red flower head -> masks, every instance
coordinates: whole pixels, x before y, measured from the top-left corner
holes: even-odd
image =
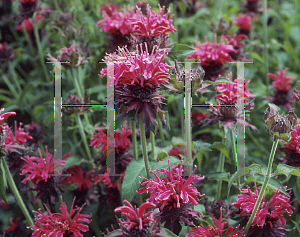
[[[12,132],[8,127],[8,133],[9,135],[7,139],[5,140],[5,144],[7,145],[13,143],[15,141],[17,142],[21,145],[27,142],[28,139],[32,139],[34,138],[30,136],[29,133],[24,132],[24,128],[22,128],[22,123],[19,124],[19,130],[17,127],[17,123],[15,120],[15,137],[14,137]]]
[[[10,222],[11,226],[8,226],[8,227],[4,229],[4,232],[8,231],[9,232],[13,232],[19,227],[18,222],[20,219],[20,217],[16,219],[14,223],[13,218],[10,218]]]
[[[228,83],[221,83],[215,86],[215,89],[223,94],[216,95],[215,98],[220,102],[219,106],[214,106],[209,110],[213,113],[206,119],[205,125],[212,125],[219,121],[226,126],[233,127],[237,121],[250,127],[255,130],[255,127],[237,116],[237,108],[236,108],[238,97],[239,99],[238,90],[237,79],[235,79],[234,84]],[[248,102],[247,98],[256,97],[245,89],[246,86],[249,82],[249,80],[245,80],[244,84],[244,93],[243,97],[245,97],[244,101],[246,104],[246,113],[250,111],[254,106],[253,100]],[[232,73],[229,73],[227,79],[232,82],[233,81],[232,77]]]
[[[20,23],[22,24],[15,27],[16,30],[20,30],[20,32],[23,28],[24,27],[28,34],[31,35],[32,35],[33,31],[33,27],[34,27],[32,22],[30,21],[32,20],[24,19],[22,23]]]
[[[193,224],[193,220],[200,217],[200,213],[194,211],[190,208],[194,205],[198,205],[199,197],[203,196],[198,191],[196,187],[191,187],[194,183],[195,180],[203,180],[205,177],[193,176],[194,170],[187,180],[182,177],[183,174],[182,163],[177,167],[171,169],[169,160],[169,170],[162,169],[157,171],[157,172],[165,174],[167,177],[160,179],[155,172],[150,171],[155,175],[156,179],[145,179],[148,181],[143,182],[142,185],[138,193],[143,193],[145,192],[150,193],[150,197],[146,200],[150,202],[154,202],[161,212],[161,221],[162,223],[166,221],[165,227],[178,234],[182,228],[178,229],[181,223],[185,225],[189,225]]]
[[[223,222],[222,224],[222,209],[221,207],[221,212],[219,220],[212,217],[212,218],[215,223],[215,227],[209,225],[205,227],[201,226],[202,225],[195,227],[191,229],[193,230],[186,235],[188,237],[215,237],[219,236],[230,237],[244,237],[244,234],[241,232],[244,230],[238,230],[239,226],[235,227],[237,228],[235,229],[231,226],[227,227],[226,230],[223,230],[225,225],[229,224],[227,222]]]
[[[187,56],[187,59],[195,59],[196,61],[200,60],[202,66],[205,72],[205,75],[204,80],[208,80],[210,79],[214,80],[217,76],[223,72],[222,67],[225,64],[233,60],[231,56],[228,54],[231,52],[237,52],[232,45],[227,44],[227,40],[224,40],[224,35],[221,39],[220,44],[217,43],[217,38],[215,34],[215,42],[213,43],[208,41],[206,36],[205,39],[205,43],[200,44],[202,43],[195,41],[195,42],[198,47],[194,47],[195,50],[193,54]]]
[[[232,45],[237,52],[230,52],[229,54],[232,58],[234,60],[243,60],[248,59],[240,56],[244,53],[244,49],[245,48],[241,47],[245,45],[245,43],[240,41],[243,39],[248,39],[248,36],[243,34],[238,34],[240,35],[234,34],[233,38],[232,39],[229,35],[225,35],[224,38],[224,40],[227,39],[227,43],[228,45]]]
[[[165,6],[161,7],[159,4],[159,12],[152,11],[150,6],[147,4],[147,14],[148,15],[144,16],[141,9],[137,7],[137,16],[131,20],[133,26],[133,34],[131,40],[134,47],[142,42],[143,46],[146,41],[150,53],[152,50],[154,45],[158,45],[159,48],[165,48],[166,40],[169,36],[169,32],[175,33],[177,31],[172,24],[172,19],[173,15],[169,18],[170,9],[168,9],[168,13],[164,14]]]
[[[274,80],[273,82],[274,94],[269,97],[265,97],[263,98],[269,100],[273,103],[277,105],[282,105],[288,110],[292,110],[293,108],[294,107],[290,104],[296,101],[293,98],[293,91],[292,93],[290,84],[292,84],[295,79],[295,77],[287,77],[286,72],[285,70],[281,69],[278,72],[278,76],[274,74],[268,73],[267,76]]]
[[[152,131],[154,131],[157,124],[156,116],[156,112],[161,112],[160,108],[163,98],[159,93],[158,90],[161,84],[169,83],[170,78],[168,75],[168,68],[173,68],[167,64],[162,62],[166,53],[164,50],[154,50],[150,53],[148,53],[147,46],[145,43],[146,51],[143,51],[141,44],[140,47],[140,51],[137,45],[135,52],[129,52],[126,47],[119,49],[119,55],[114,54],[108,55],[105,60],[107,64],[114,62],[114,78],[109,78],[114,81],[116,89],[115,92],[115,102],[121,106],[119,113],[119,116],[124,116],[130,118],[135,118],[138,122],[138,115],[142,115],[143,123]],[[107,74],[107,67],[100,72],[102,77]]]
[[[77,190],[80,191],[85,191],[90,189],[93,185],[90,179],[90,177],[94,172],[94,170],[92,170],[86,173],[84,173],[81,167],[76,165],[73,165],[63,172],[65,174],[71,174],[71,176],[66,177],[68,178],[63,179],[62,184],[73,183],[77,184],[78,186]]]
[[[285,153],[285,156],[281,156],[280,159],[284,163],[291,166],[296,167],[300,167],[300,126],[297,126],[291,133],[290,135],[291,137],[290,141],[286,144],[285,143],[284,148],[280,148],[281,151]]]
[[[246,14],[239,14],[239,17],[234,17],[232,18],[235,22],[238,27],[240,28],[239,33],[242,34],[248,35],[250,30],[251,30],[251,26],[252,20],[255,21],[259,20],[256,18],[258,17],[253,17],[253,19],[249,16]]]
[[[41,237],[45,236],[50,237],[61,237],[66,236],[83,237],[82,232],[87,232],[89,229],[88,225],[90,222],[90,220],[86,218],[91,218],[91,215],[79,214],[83,207],[83,205],[81,208],[77,207],[74,208],[74,203],[75,199],[74,197],[69,215],[66,204],[63,202],[61,197],[61,213],[52,213],[45,204],[45,207],[49,214],[44,214],[41,210],[35,211],[38,214],[35,218],[35,226],[30,226],[34,231],[32,235],[34,237]]]
[[[292,84],[295,79],[295,77],[287,77],[286,72],[285,70],[281,69],[278,72],[278,76],[274,74],[269,73],[266,75],[275,81],[271,84],[273,84],[273,88],[277,90],[278,91],[282,92],[286,92],[290,90],[291,88],[290,84]]]
[[[180,154],[183,155],[184,153],[184,149],[186,149],[186,145],[184,145],[178,144],[180,145],[173,146],[171,150],[169,151],[169,155],[172,156],[179,157],[177,158],[181,159]],[[192,151],[193,156],[195,152],[192,149]]]
[[[294,200],[290,202],[288,197],[283,195],[279,193],[279,189],[275,191],[275,192],[269,202],[265,200],[265,196],[263,196],[262,202],[256,214],[252,223],[252,227],[256,227],[256,225],[262,229],[264,228],[268,228],[273,225],[277,225],[285,226],[286,222],[283,216],[283,213],[287,213],[290,216],[295,208],[291,204]],[[255,192],[253,193],[247,185],[247,189],[242,189],[241,192],[245,194],[238,195],[238,201],[233,204],[234,207],[241,210],[240,217],[245,213],[249,217],[253,211],[257,199],[259,194],[255,181]]]
[[[43,158],[40,149],[38,149],[39,151],[40,157],[30,157],[28,156],[24,158],[21,158],[28,164],[24,165],[21,169],[21,175],[23,175],[27,174],[26,178],[21,182],[26,183],[28,180],[32,180],[34,184],[37,184],[42,181],[46,182],[52,177],[50,176],[56,173],[59,173],[55,168],[66,164],[66,162],[62,160],[56,160],[54,159],[55,155],[55,153],[53,157],[50,153],[49,154],[46,146],[46,159]]]
[[[209,114],[207,113],[203,113],[199,111],[195,111],[197,112],[193,112],[192,115],[192,119],[195,125],[199,125],[200,123],[204,121],[204,119],[206,119]]]
[[[27,18],[33,17],[32,16],[35,11],[36,11],[38,3],[38,0],[21,0],[19,5],[19,9],[22,14],[22,16],[26,17]]]
[[[157,227],[156,229],[157,222],[152,215],[153,211],[149,211],[145,213],[146,210],[150,208],[155,208],[156,205],[150,202],[143,203],[140,207],[135,210],[131,204],[126,200],[123,201],[129,206],[124,206],[116,208],[114,212],[121,212],[121,215],[126,219],[118,219],[118,222],[122,231],[124,235],[121,236],[131,237],[134,236],[160,236],[158,235],[154,235],[160,231]]]

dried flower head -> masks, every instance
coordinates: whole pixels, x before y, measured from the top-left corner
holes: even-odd
[[[298,125],[298,119],[294,111],[290,111],[285,117],[284,114],[280,116],[279,113],[279,109],[276,105],[269,103],[268,109],[266,110],[264,118],[265,122],[265,127],[267,131],[273,135],[273,139],[279,138],[284,140],[288,142],[290,138],[290,134],[293,129]]]
[[[63,103],[64,105],[62,109],[62,111],[68,115],[70,115],[74,113],[81,113],[85,112],[88,108],[88,106],[84,106],[84,105],[88,105],[90,102],[90,98],[86,89],[84,96],[84,98],[80,98],[80,99],[75,95],[74,95],[70,92],[68,96]]]

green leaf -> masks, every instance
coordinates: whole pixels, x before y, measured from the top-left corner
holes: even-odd
[[[194,147],[193,148],[195,149],[196,153],[207,150],[210,151],[211,151],[212,144],[200,141],[194,141],[193,143]]]
[[[223,83],[236,84],[236,83],[229,80],[225,78],[218,78],[217,80],[216,78],[215,84],[217,85]]]
[[[186,5],[187,4],[182,1],[177,2],[178,4],[178,6],[182,15],[183,16],[184,16],[186,12],[186,7],[187,9]]]
[[[180,137],[172,137],[172,138],[171,142],[173,146],[180,144],[184,145],[185,144],[185,140]]]
[[[290,175],[294,175],[300,177],[300,170],[297,168],[284,164],[279,164],[277,167],[277,168],[274,174],[272,175],[277,175],[282,174],[286,175],[289,179]]]
[[[142,177],[146,177],[146,173],[144,161],[145,160],[141,159],[137,161],[135,160],[131,161],[129,165],[127,166],[124,179],[122,186],[122,196],[123,200],[128,200],[130,203],[136,194],[136,190],[140,189],[139,188],[140,182],[140,178]]]
[[[208,180],[217,180],[215,181],[223,180],[228,182],[229,181],[230,173],[228,172],[217,172],[215,173],[209,174],[208,176]]]
[[[109,233],[109,234],[106,235],[106,237],[119,237],[124,236],[124,235],[121,229],[118,229],[114,231]]]
[[[229,196],[230,190],[233,183],[237,178],[246,174],[249,174],[249,168],[247,167],[246,166],[244,171],[244,169],[242,169],[234,173],[229,180],[228,184],[228,188],[227,199]]]
[[[228,159],[229,157],[229,153],[227,147],[221,142],[214,142],[212,146],[212,148],[214,148],[218,150],[224,154]]]
[[[165,237],[177,237],[177,235],[176,235],[172,232],[169,230],[165,228],[160,227],[162,228],[160,228],[160,233],[161,235],[159,236],[163,235]]]
[[[264,63],[264,61],[257,53],[253,52],[252,54],[251,52],[251,57],[257,60],[262,63]]]
[[[172,51],[167,55],[169,56],[174,60],[176,60],[181,57],[186,57],[188,55],[193,53],[195,49],[188,45],[182,44],[175,44],[173,48],[172,47]]]
[[[78,184],[76,183],[68,183],[66,184],[58,184],[58,186],[64,189],[68,190],[73,191],[78,189]]]
[[[1,157],[0,160],[0,171],[1,169],[0,176],[0,197],[7,203],[6,195],[5,191],[7,187],[6,173],[3,166],[3,162],[5,162],[4,159],[4,157]]]

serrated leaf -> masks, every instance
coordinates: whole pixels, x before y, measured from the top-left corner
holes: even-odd
[[[0,196],[7,204],[6,193],[5,191],[7,187],[6,174],[6,173],[3,166],[3,162],[5,162],[3,157],[1,157],[0,160],[0,172],[1,170],[0,175]]]
[[[145,160],[141,159],[136,161],[136,160],[131,161],[129,165],[127,166],[124,179],[122,186],[122,196],[123,200],[127,200],[127,201],[131,202],[135,195],[137,190],[139,189],[139,187],[141,179],[140,177],[145,177],[146,173],[144,161]]]
[[[217,172],[215,173],[209,174],[208,176],[208,180],[217,180],[215,181],[223,180],[228,182],[229,181],[230,173],[228,172]]]
[[[227,147],[221,142],[214,142],[212,146],[212,148],[214,148],[218,150],[224,154],[228,159],[229,157],[229,153]]]
[[[277,167],[277,168],[274,174],[272,175],[277,175],[282,174],[287,175],[285,176],[290,177],[290,175],[294,175],[300,177],[300,170],[297,168],[284,164],[279,164]]]

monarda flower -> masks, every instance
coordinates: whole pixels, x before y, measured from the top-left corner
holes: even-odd
[[[103,26],[99,31],[104,31],[108,33],[108,39],[112,44],[112,46],[108,53],[112,52],[119,47],[122,47],[130,44],[128,39],[133,30],[134,25],[132,23],[132,19],[136,18],[139,16],[134,12],[134,8],[130,7],[124,7],[122,12],[118,11],[119,7],[114,5],[108,6],[103,6],[100,10],[103,16],[103,20],[97,22],[97,26]]]
[[[137,8],[137,13],[138,17],[131,19],[133,26],[133,30],[130,41],[131,41],[133,48],[137,45],[146,43],[148,47],[149,53],[151,53],[153,49],[154,45],[156,45],[160,48],[165,48],[166,44],[166,41],[169,36],[170,31],[173,33],[177,31],[172,24],[172,19],[173,15],[169,18],[170,9],[168,9],[167,13],[164,13],[165,9],[165,6],[161,7],[159,4],[159,12],[152,11],[150,6],[148,4],[147,9],[147,16],[144,16],[140,8]]]
[[[254,218],[252,223],[252,227],[246,236],[255,236],[264,237],[271,236],[278,237],[283,236],[280,234],[285,234],[284,226],[286,225],[286,221],[282,214],[286,213],[290,216],[295,208],[290,204],[295,200],[291,201],[285,194],[285,196],[279,193],[279,188],[271,197],[270,201],[266,201],[264,195],[261,204]],[[253,211],[260,191],[257,187],[255,181],[255,192],[252,192],[247,185],[247,189],[241,189],[240,191],[245,194],[238,195],[238,201],[233,204],[234,207],[241,210],[240,217],[244,214],[248,217],[250,217]]]
[[[45,135],[44,129],[42,124],[39,124],[39,125],[33,121],[31,122],[33,123],[26,125],[25,126],[25,131],[33,138],[26,142],[29,146],[33,144],[38,147],[41,144],[43,144],[45,139],[44,138],[46,134]]]
[[[239,17],[234,17],[232,18],[233,20],[239,28],[239,32],[238,30],[237,34],[243,34],[247,36],[249,36],[249,32],[250,34],[252,20],[254,21],[256,21],[258,20],[257,17],[252,18],[246,14],[239,14]]]
[[[209,199],[205,198],[204,206],[207,215],[212,216],[217,219],[219,219],[221,216],[221,212],[222,214],[222,218],[229,218],[234,217],[235,213],[235,211],[231,203],[228,203],[226,204],[220,199],[217,201],[214,200],[210,202],[210,205],[208,205],[208,200]]]
[[[232,45],[237,52],[229,52],[229,54],[232,58],[232,59],[236,61],[237,60],[247,60],[247,58],[243,58],[242,56],[244,52],[244,47],[241,47],[245,45],[245,43],[240,41],[243,39],[248,39],[248,36],[247,36],[243,34],[238,34],[240,35],[235,34],[234,35],[232,38],[228,35],[226,35],[225,34],[224,39],[226,38],[228,40],[227,43],[228,45]]]
[[[212,217],[212,218],[215,223],[215,227],[209,225],[205,227],[201,226],[202,225],[192,228],[191,232],[187,233],[186,237],[218,237],[216,236],[225,237],[244,237],[243,230],[238,230],[239,226],[234,229],[231,225],[225,229],[223,228],[229,223],[225,222],[222,223],[222,209],[221,211],[219,220]]]
[[[19,5],[19,9],[22,14],[22,16],[25,16],[26,18],[30,18],[36,10],[36,8],[37,10],[38,0],[21,0]]]
[[[286,72],[285,70],[281,69],[278,72],[278,76],[274,74],[268,73],[267,76],[271,78],[273,81],[274,96],[264,98],[269,100],[273,103],[279,106],[279,105],[283,105],[287,110],[292,110],[293,108],[291,104],[289,103],[295,102],[292,97],[292,93],[290,84],[292,84],[295,79],[295,77],[287,77]]]
[[[166,53],[164,50],[153,50],[150,54],[147,50],[143,52],[142,45],[140,45],[140,51],[137,45],[135,52],[129,52],[127,47],[118,49],[119,55],[113,54],[107,56],[105,60],[107,64],[114,62],[114,78],[108,78],[114,81],[115,89],[115,102],[120,108],[118,112],[119,113],[118,118],[126,118],[135,119],[138,123],[138,116],[141,115],[143,123],[152,131],[154,132],[157,122],[156,116],[157,112],[162,119],[163,117],[163,113],[160,108],[164,97],[159,94],[160,84],[166,84],[170,78],[168,75],[168,68],[173,68],[167,64],[162,62]],[[102,77],[107,74],[107,67],[100,72]],[[147,48],[146,43],[145,46]]]
[[[14,222],[13,218],[10,218],[10,226],[6,227],[3,231],[3,237],[13,237],[18,236],[27,237],[31,237],[32,235],[31,231],[27,229],[25,225],[21,222],[19,222],[20,218],[21,217],[16,218]]]
[[[200,123],[201,123],[208,117],[209,113],[203,113],[199,111],[196,111],[191,114],[192,120],[195,125],[200,125]]]
[[[77,67],[81,65],[83,61],[87,60],[89,54],[84,52],[84,51],[80,45],[73,45],[68,48],[66,47],[61,49],[57,57],[58,58],[55,58],[49,54],[48,55],[49,60],[50,60],[53,62],[69,62],[67,63],[63,63],[62,66],[66,67],[64,68]],[[83,57],[80,56],[84,53],[85,53],[85,56]]]
[[[46,146],[46,158],[44,159],[39,148],[40,157],[35,157],[25,156],[25,158],[21,158],[27,163],[21,168],[21,175],[27,175],[25,179],[23,179],[22,183],[27,183],[30,179],[34,186],[34,190],[38,191],[37,197],[34,200],[41,197],[45,195],[52,209],[55,206],[57,194],[57,189],[54,177],[54,174],[60,174],[60,172],[56,170],[57,167],[62,166],[66,164],[66,162],[62,160],[55,160],[55,153],[53,157],[48,151]]]
[[[221,74],[225,72],[226,68],[222,66],[230,61],[233,61],[232,57],[228,54],[231,52],[237,52],[232,45],[228,45],[221,36],[220,44],[217,43],[217,38],[215,34],[215,39],[214,43],[208,41],[206,36],[205,39],[205,43],[201,43],[196,41],[195,42],[198,47],[194,47],[195,50],[193,54],[187,56],[187,59],[195,59],[196,61],[200,61],[201,65],[205,72],[204,80],[209,80],[214,81]]]
[[[124,219],[118,219],[119,225],[124,234],[117,236],[134,237],[138,237],[142,236],[149,237],[159,236],[159,228],[157,228],[158,218],[152,215],[153,211],[145,211],[150,208],[155,208],[156,205],[150,202],[143,203],[140,207],[135,210],[131,204],[126,200],[123,202],[129,206],[124,206],[116,208],[114,212],[120,212]]]
[[[87,218],[91,218],[91,215],[81,214],[80,213],[83,207],[79,208],[80,207],[74,207],[75,198],[74,198],[69,214],[66,206],[61,197],[61,208],[60,206],[61,213],[52,213],[45,204],[45,207],[49,214],[45,214],[40,210],[34,211],[37,215],[35,218],[35,225],[28,227],[35,231],[32,234],[33,237],[44,237],[42,236],[53,237],[83,237],[83,233],[87,232],[89,229],[88,225],[91,221]]]
[[[291,139],[288,143],[284,145],[284,148],[279,148],[280,150],[281,151],[285,153],[285,156],[282,156],[278,159],[282,160],[283,163],[291,166],[299,168],[300,166],[300,126],[298,125],[291,133]]]
[[[214,125],[218,120],[224,125],[228,127],[233,127],[238,122],[254,129],[256,128],[252,125],[250,125],[247,121],[240,118],[240,114],[237,114],[237,100],[239,100],[237,79],[235,79],[234,84],[230,83],[221,83],[215,86],[216,91],[223,93],[215,96],[218,101],[218,106],[212,106],[212,108],[208,110],[211,111],[211,115],[207,117],[206,121],[205,121],[204,125]],[[247,98],[251,98],[256,97],[248,91],[244,89],[244,95],[242,96],[247,99],[244,99],[245,105],[245,113],[249,113],[254,106],[253,100],[249,101]],[[232,73],[229,73],[227,79],[232,82]],[[244,88],[249,84],[249,80],[245,80],[244,84]]]
[[[203,180],[204,177],[197,176],[193,176],[194,170],[192,174],[186,180],[182,176],[183,174],[182,163],[177,167],[170,167],[170,163],[168,160],[169,164],[169,170],[162,169],[156,171],[167,176],[161,179],[160,179],[154,171],[149,171],[155,175],[156,179],[145,179],[148,181],[143,182],[142,185],[138,193],[144,193],[146,192],[150,194],[150,198],[147,199],[147,201],[155,203],[157,208],[160,210],[161,223],[165,222],[165,227],[178,235],[181,230],[180,222],[184,225],[194,225],[193,223],[195,220],[200,218],[200,213],[195,211],[190,208],[194,205],[198,205],[199,197],[203,196],[198,191],[196,187],[192,187],[195,180]]]

